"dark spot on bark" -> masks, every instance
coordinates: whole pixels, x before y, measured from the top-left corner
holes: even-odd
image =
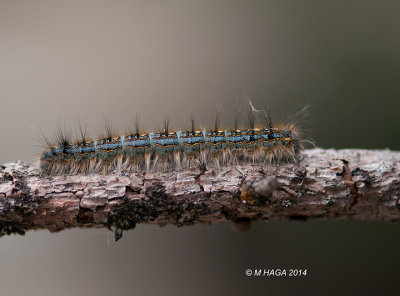
[[[158,189],[154,188],[150,191],[148,193],[150,200],[137,199],[128,201],[123,205],[108,213],[107,226],[110,227],[115,226],[116,231],[114,231],[116,240],[121,238],[123,230],[133,229],[137,223],[149,222],[157,220],[161,220],[178,226],[189,225],[193,224],[198,216],[204,216],[210,214],[211,210],[206,202],[208,201],[206,194],[194,194],[189,197],[185,196],[171,200],[170,200],[153,196],[159,196],[160,192],[164,192],[163,186],[158,186]]]
[[[344,174],[346,171],[346,170],[345,166],[342,166],[342,172],[338,173],[336,173],[336,176],[344,176]]]
[[[360,168],[356,168],[356,169],[351,171],[351,175],[354,176],[359,175],[361,171],[361,169]]]
[[[334,200],[331,198],[329,198],[327,204],[326,202],[326,206],[330,207],[331,206],[335,204]]]
[[[159,184],[155,184],[146,188],[145,195],[150,198],[161,198],[163,199],[167,197],[167,195],[165,191],[165,187],[163,185]]]
[[[363,178],[362,181],[365,185],[366,187],[370,187],[374,180],[373,181],[373,177],[370,176],[368,172],[365,171],[360,169],[361,168],[356,168],[355,170],[351,171],[351,176],[361,176]]]
[[[21,224],[16,222],[10,222],[2,221],[4,222],[0,222],[0,236],[7,234],[17,233],[21,235],[23,235],[25,234],[25,230]]]
[[[67,189],[74,187],[73,186],[75,185],[72,183],[67,183],[64,185],[66,190]]]
[[[29,196],[31,188],[28,186],[27,185],[26,177],[25,177],[22,175],[14,175],[16,176],[11,176],[13,177],[14,187],[11,193],[12,194],[14,195]]]
[[[4,173],[2,178],[0,178],[0,184],[2,183],[6,183],[12,181],[13,181],[14,177],[13,179],[13,176],[8,173]]]
[[[304,168],[300,168],[295,171],[295,174],[296,176],[292,178],[292,181],[296,182],[300,182],[300,183],[304,182],[304,181],[306,178],[307,174],[307,170]]]
[[[3,207],[3,213],[6,214],[10,212],[11,210],[11,204],[7,202],[6,202]]]
[[[79,214],[78,214],[76,219],[78,223],[85,224],[89,224],[93,222],[94,221],[93,214],[92,210],[91,210],[87,208],[80,207],[80,209]]]

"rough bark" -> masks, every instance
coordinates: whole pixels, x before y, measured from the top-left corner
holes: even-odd
[[[267,220],[294,219],[306,220],[312,218],[400,221],[400,169],[399,164],[400,152],[363,150],[333,150],[313,149],[304,151],[299,163],[289,163],[277,165],[241,165],[209,169],[205,171],[193,170],[165,173],[161,172],[149,173],[118,173],[107,175],[77,175],[43,176],[33,167],[21,162],[10,163],[0,167],[0,234],[17,232],[22,234],[29,229],[48,228],[51,232],[70,227],[114,227],[116,239],[120,238],[123,230],[132,228],[138,223],[151,223],[161,225],[171,223],[179,226],[197,223],[206,223],[230,221],[243,230],[253,221],[258,219]]]

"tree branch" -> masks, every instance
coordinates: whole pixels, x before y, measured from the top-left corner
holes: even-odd
[[[277,165],[241,165],[217,168],[211,168],[206,171],[192,170],[164,173],[160,172],[100,175],[77,175],[43,176],[30,165],[20,162],[6,164],[0,168],[0,234],[23,233],[29,229],[47,228],[51,231],[56,231],[71,227],[113,227],[117,239],[121,238],[122,230],[132,228],[138,223],[149,223],[163,225],[170,223],[180,226],[196,223],[207,223],[229,221],[241,229],[247,228],[253,220],[307,219],[312,218],[341,219],[345,218],[365,220],[400,221],[400,152],[363,150],[333,150],[314,149],[304,151],[300,162]]]

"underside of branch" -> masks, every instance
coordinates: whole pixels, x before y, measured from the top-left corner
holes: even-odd
[[[114,229],[116,239],[120,239],[123,230],[132,228],[138,223],[150,223],[160,225],[171,223],[179,226],[197,223],[211,223],[225,221],[230,221],[240,229],[246,229],[254,220],[279,220],[286,219],[305,220],[314,218],[400,221],[400,152],[363,150],[333,150],[314,149],[304,151],[298,163],[252,165],[244,164],[226,167],[168,172],[115,173],[106,175],[66,175],[50,176],[42,175],[31,165],[20,162],[4,164],[0,169],[0,234],[19,233],[23,234],[26,230],[46,228],[53,232],[72,227],[108,227]]]

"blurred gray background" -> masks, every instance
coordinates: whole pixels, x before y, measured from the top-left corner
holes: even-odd
[[[97,136],[103,130],[103,114],[111,120],[116,131],[122,132],[132,127],[137,113],[144,129],[151,130],[160,126],[165,118],[169,118],[174,128],[188,127],[192,110],[200,127],[212,126],[216,108],[223,106],[222,126],[231,127],[233,122],[234,104],[246,90],[258,107],[270,106],[274,122],[310,104],[309,126],[317,145],[326,148],[381,148],[400,149],[400,139],[398,135],[400,98],[400,1],[314,1],[308,0],[214,1],[114,1],[0,0],[0,164],[18,159],[33,162],[41,151],[38,132],[51,137],[60,123],[76,135],[79,120],[86,126],[90,135]],[[205,295],[269,293],[274,296],[305,292],[309,294],[374,294],[396,288],[400,246],[399,225],[374,222],[364,223],[353,221],[313,221],[308,223],[290,222],[258,223],[247,233],[234,232],[228,225],[198,226],[181,228],[140,225],[116,244],[107,230],[72,230],[54,234],[43,231],[30,232],[24,237],[11,235],[0,239],[0,286],[3,295],[111,295]],[[310,274],[304,279],[245,278],[245,268],[308,268]]]

